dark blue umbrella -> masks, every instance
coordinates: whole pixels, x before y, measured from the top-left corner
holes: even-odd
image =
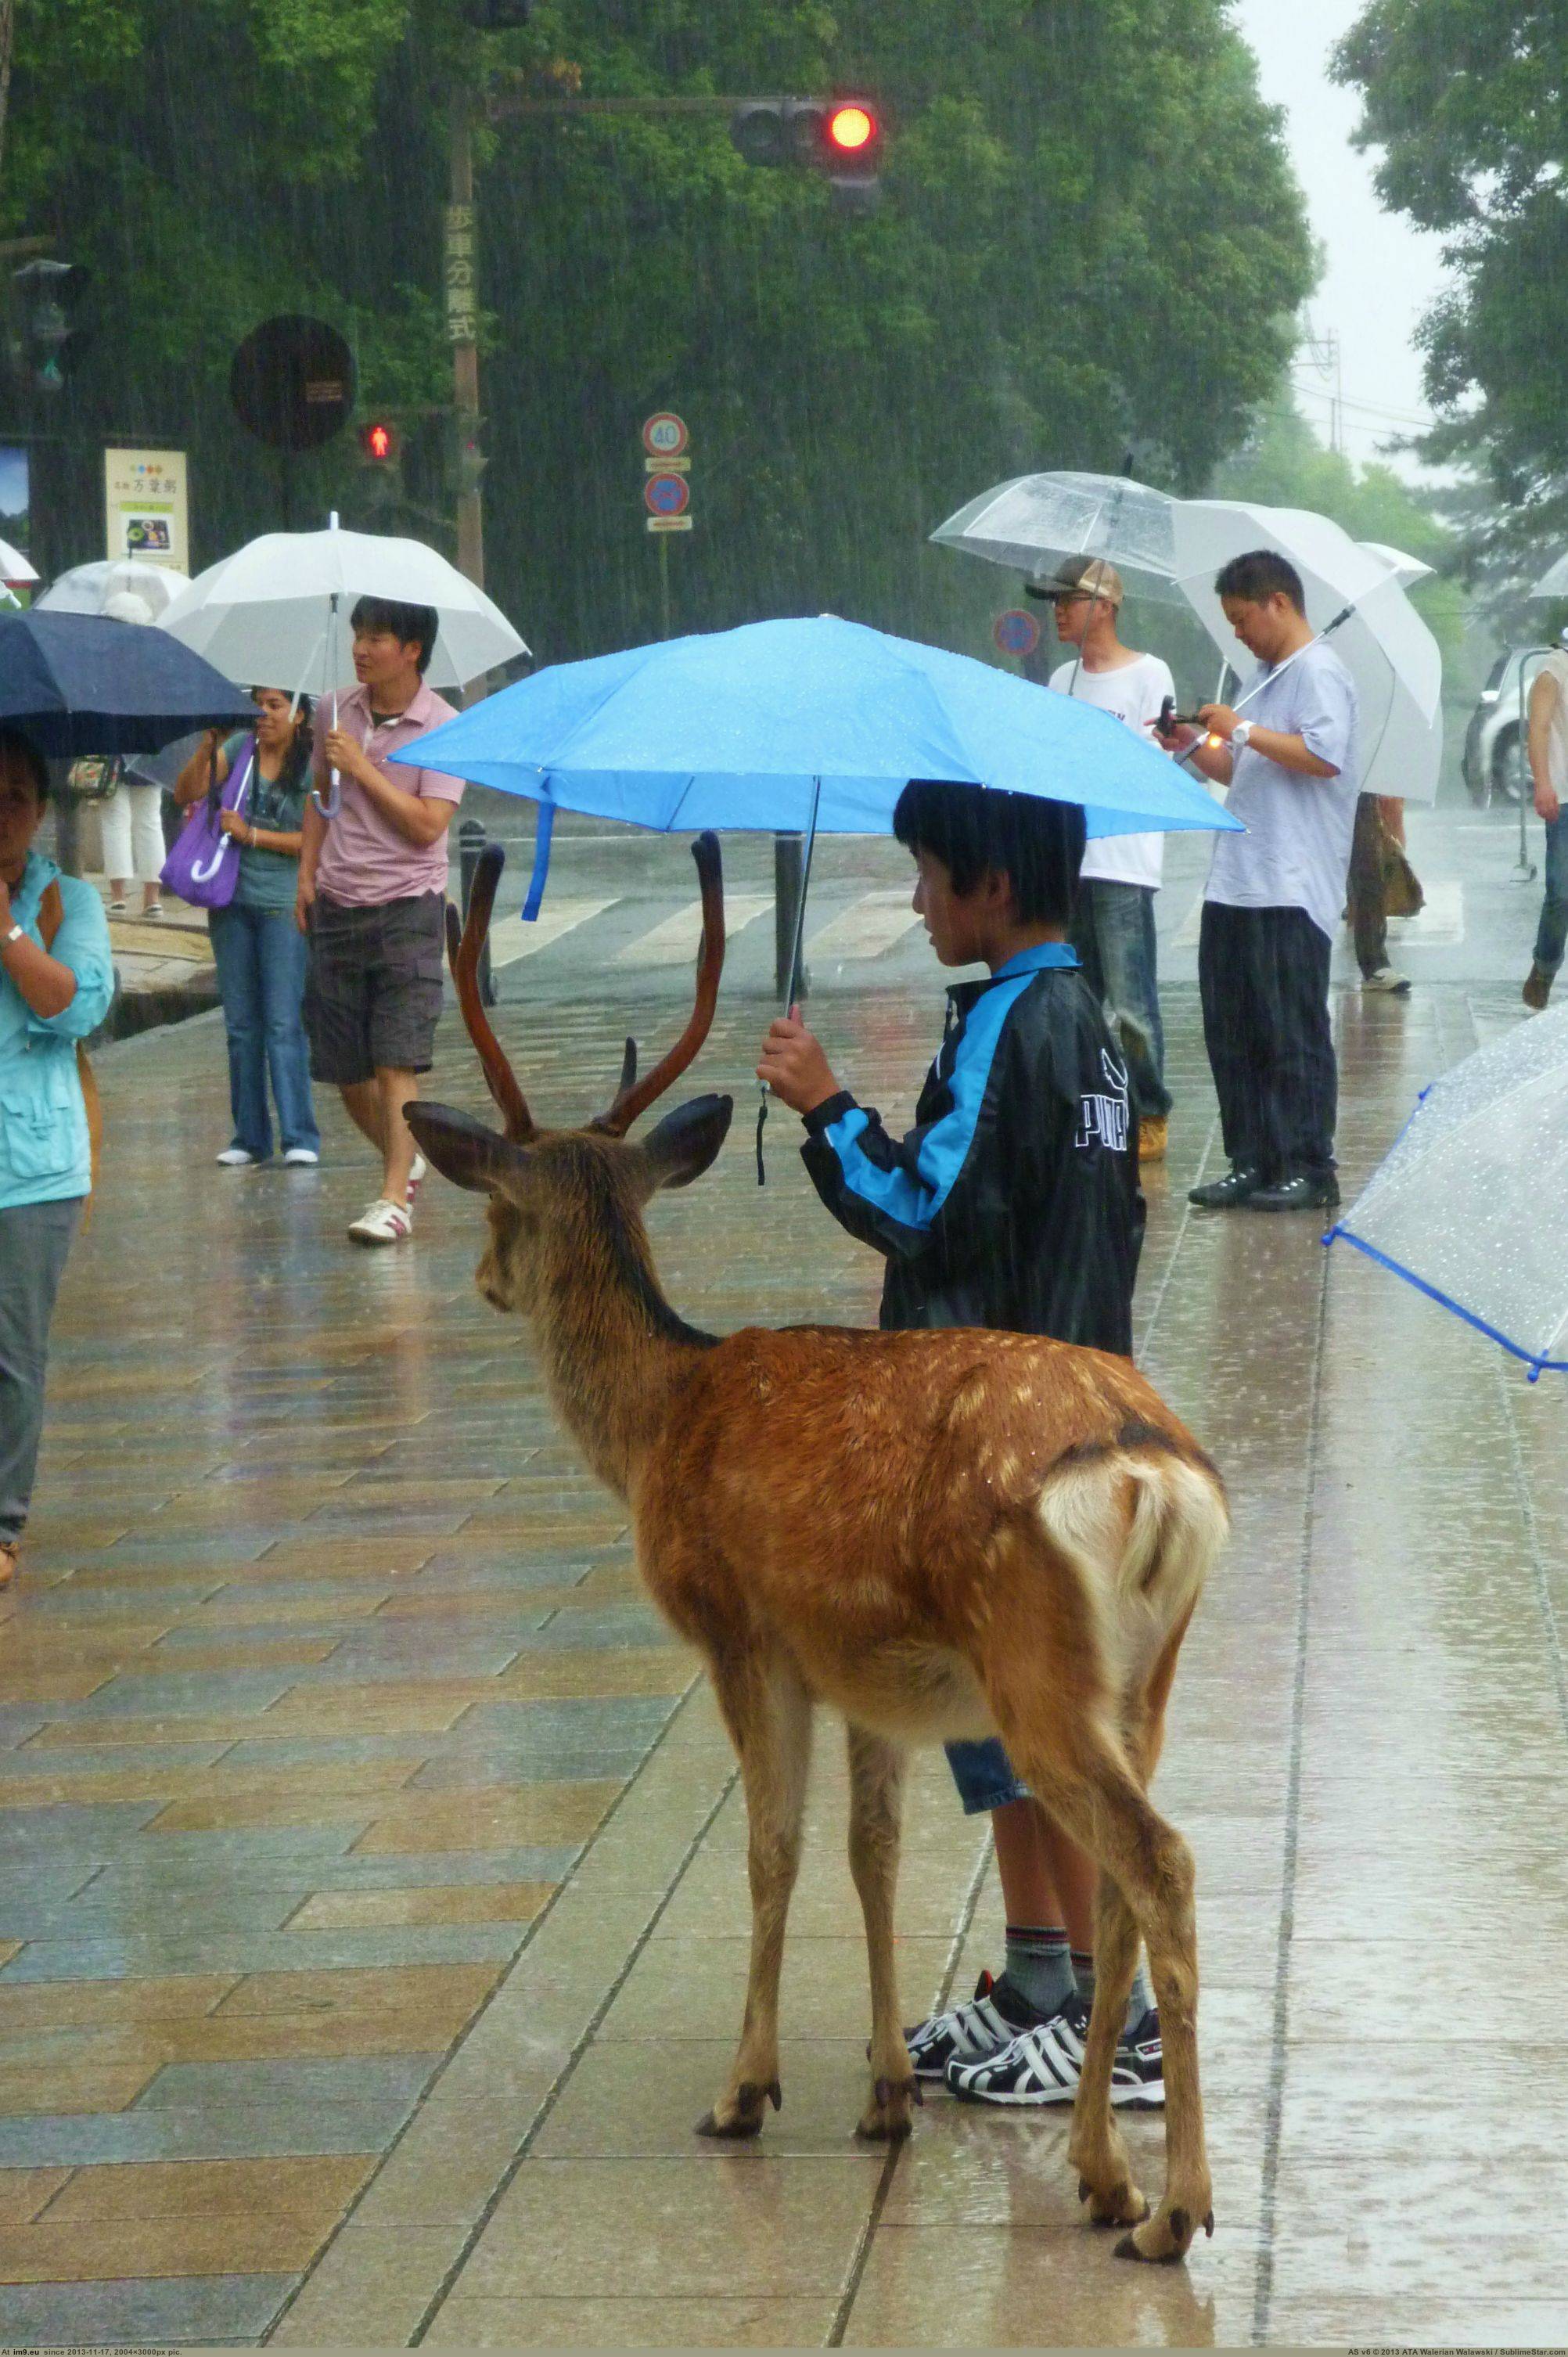
[[[0,619],[0,719],[24,729],[41,753],[49,758],[153,752],[197,726],[246,725],[254,719],[253,706],[239,688],[209,662],[156,627],[36,608]]]

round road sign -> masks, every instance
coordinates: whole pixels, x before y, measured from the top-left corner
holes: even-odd
[[[657,474],[648,479],[645,487],[645,503],[651,515],[674,518],[682,515],[690,503],[690,485],[684,477],[673,474]]]
[[[276,449],[297,452],[321,447],[338,433],[353,409],[357,376],[352,353],[340,333],[327,322],[304,315],[280,315],[263,322],[245,338],[233,355],[230,382],[231,401],[242,424],[260,440]]]
[[[660,412],[650,415],[642,426],[642,440],[649,456],[666,459],[680,456],[687,448],[690,437],[685,422],[675,413]]]
[[[1026,656],[1035,651],[1040,640],[1040,628],[1035,617],[1025,609],[1010,609],[1000,616],[993,626],[993,640],[1000,651],[1017,657]]]

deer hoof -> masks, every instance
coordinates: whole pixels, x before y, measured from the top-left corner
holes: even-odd
[[[1177,2264],[1183,2260],[1192,2238],[1195,2223],[1187,2212],[1178,2207],[1157,2212],[1115,2244],[1115,2256],[1145,2263]]]
[[[714,2138],[737,2140],[756,2137],[762,2128],[765,2102],[771,2097],[776,2109],[781,2108],[781,2091],[777,2081],[765,2087],[743,2082],[731,2096],[725,2097],[697,2124],[695,2133]]]
[[[1079,2200],[1088,2201],[1090,2220],[1095,2226],[1105,2228],[1135,2226],[1149,2217],[1149,2205],[1138,2188],[1128,2179],[1102,2190],[1095,2188],[1086,2180],[1080,2180]]]
[[[912,2127],[911,2108],[918,2099],[918,2084],[912,2077],[900,2083],[880,2078],[875,2084],[873,2103],[857,2125],[856,2136],[864,2141],[897,2141],[908,2136]]]

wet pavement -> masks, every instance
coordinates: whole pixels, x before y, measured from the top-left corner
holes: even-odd
[[[1164,916],[1176,1111],[1169,1170],[1155,1177],[1138,1305],[1142,1360],[1228,1474],[1238,1529],[1186,1646],[1157,1791],[1198,1857],[1203,2051],[1218,2227],[1183,2269],[1133,2270],[1079,2222],[1062,2115],[993,2116],[933,2097],[895,2157],[855,2147],[867,2010],[836,1732],[824,1722],[785,1982],[785,2110],[738,2152],[692,2137],[732,2050],[745,1974],[744,1821],[729,1751],[692,1662],[639,1599],[620,1517],[555,1432],[523,1333],[473,1294],[478,1206],[432,1180],[408,1248],[356,1254],[342,1237],[371,1176],[334,1113],[321,1171],[223,1174],[222,1038],[213,1018],[144,1037],[101,1059],[110,1147],[102,1200],[61,1296],[44,1465],[23,1579],[0,1613],[0,2341],[381,2345],[1563,2343],[1568,2310],[1551,2222],[1568,2198],[1561,1970],[1568,1944],[1565,1398],[1355,1255],[1324,1253],[1314,1222],[1189,1216],[1184,1190],[1219,1151],[1183,933],[1198,866],[1184,848]],[[1457,812],[1420,823],[1417,865],[1459,888],[1463,937],[1401,953],[1423,985],[1408,1003],[1337,993],[1347,1189],[1379,1159],[1424,1081],[1515,1019],[1535,899],[1508,881],[1508,826]],[[583,1119],[608,1093],[628,1024],[651,1045],[680,1018],[681,962],[635,949],[691,903],[670,845],[656,885],[604,895],[592,845],[560,851],[552,893],[619,902],[503,969],[499,1025],[542,1118]],[[877,1271],[820,1212],[779,1119],[760,1196],[744,1117],[714,1172],[655,1210],[655,1245],[671,1297],[703,1324],[874,1317]],[[1000,1959],[999,1902],[982,1842],[930,1759],[915,1775],[900,1900],[900,1976],[908,2018]],[[818,953],[821,1027],[847,1076],[890,1114],[911,1103],[936,1028],[940,983],[901,935],[861,959]],[[740,961],[697,1080],[749,1103],[761,952]],[[833,846],[822,925],[899,883],[898,856]],[[449,1019],[432,1093],[479,1104],[473,1059]],[[1133,2119],[1128,2141],[1156,2174],[1160,2121]]]

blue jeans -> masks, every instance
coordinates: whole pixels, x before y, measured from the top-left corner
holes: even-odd
[[[1534,963],[1550,975],[1554,975],[1563,964],[1568,936],[1568,809],[1564,809],[1556,820],[1546,826],[1545,893],[1534,952]]]
[[[1017,1780],[1000,1738],[993,1738],[976,1742],[958,1742],[945,1746],[946,1755],[965,1814],[983,1814],[1017,1800],[1029,1797],[1027,1788]]]
[[[227,1031],[234,1144],[260,1160],[272,1155],[272,1134],[266,1086],[269,1071],[283,1147],[319,1148],[319,1135],[314,1112],[301,1008],[306,965],[306,942],[296,928],[292,909],[275,911],[233,904],[211,912],[209,926]]]
[[[1153,889],[1140,885],[1083,877],[1078,886],[1069,936],[1090,986],[1103,1006],[1109,1024],[1126,1054],[1133,1104],[1138,1118],[1157,1119],[1169,1115],[1173,1101],[1164,1082],[1164,1038],[1156,980],[1156,942]]]

